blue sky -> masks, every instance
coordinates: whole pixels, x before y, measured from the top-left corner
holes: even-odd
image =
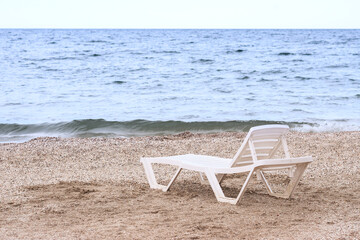
[[[0,28],[360,28],[360,0],[0,0]]]

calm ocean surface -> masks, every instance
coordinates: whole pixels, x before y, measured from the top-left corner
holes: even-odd
[[[247,131],[251,126],[268,123],[285,123],[298,130],[309,131],[337,131],[360,130],[360,30],[50,30],[0,29],[0,142],[22,141],[39,136],[87,137],[96,136],[132,136],[177,133],[185,131],[202,132],[231,131]]]

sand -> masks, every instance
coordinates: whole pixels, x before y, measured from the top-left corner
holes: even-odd
[[[200,184],[197,173],[185,171],[180,175],[170,191],[166,193],[149,188],[139,160],[141,156],[161,156],[190,153],[211,155],[232,158],[246,134],[241,133],[197,134],[185,133],[172,136],[126,138],[94,138],[82,139],[38,138],[25,143],[0,144],[0,239],[360,239],[360,132],[316,133],[290,132],[287,137],[290,151],[293,157],[309,155],[314,156],[314,162],[309,166],[291,199],[279,199],[268,195],[263,184],[254,177],[239,205],[233,205],[217,202],[209,185]],[[232,176],[225,179],[223,185],[227,194],[232,195],[236,194],[242,177]],[[276,188],[284,187],[282,183],[289,181],[285,173],[279,176],[272,175],[268,176]],[[162,181],[170,178],[174,168],[157,168],[157,173],[163,176]]]

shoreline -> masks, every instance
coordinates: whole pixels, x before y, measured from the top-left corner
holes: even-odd
[[[44,137],[77,138],[93,138],[91,137],[120,138],[175,135],[190,132],[194,134],[210,134],[239,132],[248,132],[250,128],[261,125],[278,124],[288,125],[292,131],[303,132],[316,132],[320,133],[333,132],[343,132],[345,128],[348,131],[360,131],[360,123],[356,120],[343,121],[331,120],[320,120],[316,122],[298,121],[252,120],[204,121],[149,120],[141,119],[126,121],[110,121],[103,119],[83,119],[81,120],[76,120],[48,123],[25,124],[11,123],[0,123],[0,143],[20,143],[28,141],[35,138]]]
[[[0,143],[0,237],[4,239],[16,238],[21,239],[27,238],[47,239],[51,238],[134,239],[146,238],[185,239],[232,238],[257,239],[293,239],[308,239],[335,238],[358,239],[360,226],[360,131],[310,133],[290,131],[287,137],[290,152],[293,157],[312,155],[315,160],[309,166],[295,191],[293,199],[278,199],[267,195],[265,187],[254,177],[239,206],[218,203],[209,186],[200,184],[197,175],[190,171],[184,171],[170,192],[164,193],[149,188],[142,166],[139,161],[140,157],[162,156],[192,153],[232,158],[247,133],[226,132],[210,134],[192,133],[186,132],[174,135],[121,138],[63,138],[41,137],[22,143]],[[235,177],[224,180],[225,187],[230,194],[235,193],[239,183]],[[169,176],[172,168],[156,169],[162,176]],[[271,179],[280,188],[285,177]]]
[[[12,136],[9,138],[18,139],[20,140],[12,140],[14,141],[8,140],[4,141],[0,139],[0,145],[5,144],[19,144],[26,143],[30,141],[41,139],[57,139],[61,140],[72,139],[119,139],[140,138],[144,138],[151,137],[149,138],[157,137],[172,138],[178,136],[185,135],[183,134],[200,136],[203,135],[209,135],[230,134],[247,134],[249,131],[212,131],[206,132],[186,131],[181,132],[167,133],[158,133],[143,135],[139,135],[135,134],[133,135],[99,134],[95,134],[89,133],[72,136],[58,135],[42,135],[30,137],[18,136]],[[331,130],[325,131],[307,130],[292,128],[290,128],[290,132],[306,133],[313,134],[311,133],[319,134],[342,133],[356,133],[360,131],[356,130]]]

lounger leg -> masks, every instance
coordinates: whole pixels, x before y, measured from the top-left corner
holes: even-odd
[[[152,166],[150,162],[143,162],[143,164],[146,176],[150,186],[150,188],[159,189],[163,189],[157,183],[153,170]]]
[[[298,184],[304,172],[307,167],[308,163],[304,163],[296,166],[296,169],[294,173],[293,172],[293,177],[290,182],[284,194],[286,198],[290,198],[295,188]]]
[[[262,180],[262,176],[260,175],[262,175],[262,171],[261,170],[257,170],[256,173],[257,180],[261,181]]]
[[[271,188],[264,175],[262,171],[258,171],[260,172],[260,177],[266,188],[269,194],[272,195],[274,194]]]
[[[223,180],[225,176],[225,174],[217,174],[216,177],[219,183],[220,183],[220,185]]]
[[[199,177],[201,184],[205,184],[209,182],[205,180],[203,174],[204,173],[199,173]],[[216,177],[219,183],[221,183],[223,180],[225,176],[225,174],[217,174]]]
[[[199,177],[201,184],[206,184],[207,182],[204,178],[203,173],[200,172],[199,175]]]
[[[294,175],[295,167],[290,167],[292,168],[289,168],[288,172],[288,176],[292,178],[293,176],[294,178]]]
[[[143,162],[144,167],[146,176],[150,186],[150,188],[156,189],[160,189],[165,192],[169,190],[171,186],[176,179],[180,172],[181,172],[182,168],[178,168],[175,174],[172,178],[167,186],[163,185],[157,183],[152,166],[150,162]]]
[[[210,171],[207,171],[205,174],[216,197],[219,202],[227,202],[223,200],[226,199],[226,198],[222,190],[217,178],[216,177],[215,173]]]
[[[175,181],[182,169],[182,168],[179,167],[175,174],[171,180],[166,188],[162,189],[164,192],[168,191],[173,183]]]
[[[216,197],[219,202],[224,202],[234,204],[238,204],[245,191],[254,171],[255,170],[251,170],[248,175],[241,189],[239,194],[238,194],[237,198],[231,198],[225,197],[225,196],[223,192],[216,176],[215,173],[214,173],[210,171],[206,172],[206,175],[208,179],[214,193]]]
[[[291,179],[284,193],[282,194],[271,193],[269,192],[270,195],[281,198],[290,198],[295,188],[299,182],[308,164],[308,163],[297,164],[294,174],[294,175]]]
[[[247,177],[247,178],[242,187],[239,194],[236,199],[234,204],[238,204],[241,198],[245,192],[246,189],[248,184],[249,184],[250,181],[254,171],[254,170],[255,169],[251,170]]]

